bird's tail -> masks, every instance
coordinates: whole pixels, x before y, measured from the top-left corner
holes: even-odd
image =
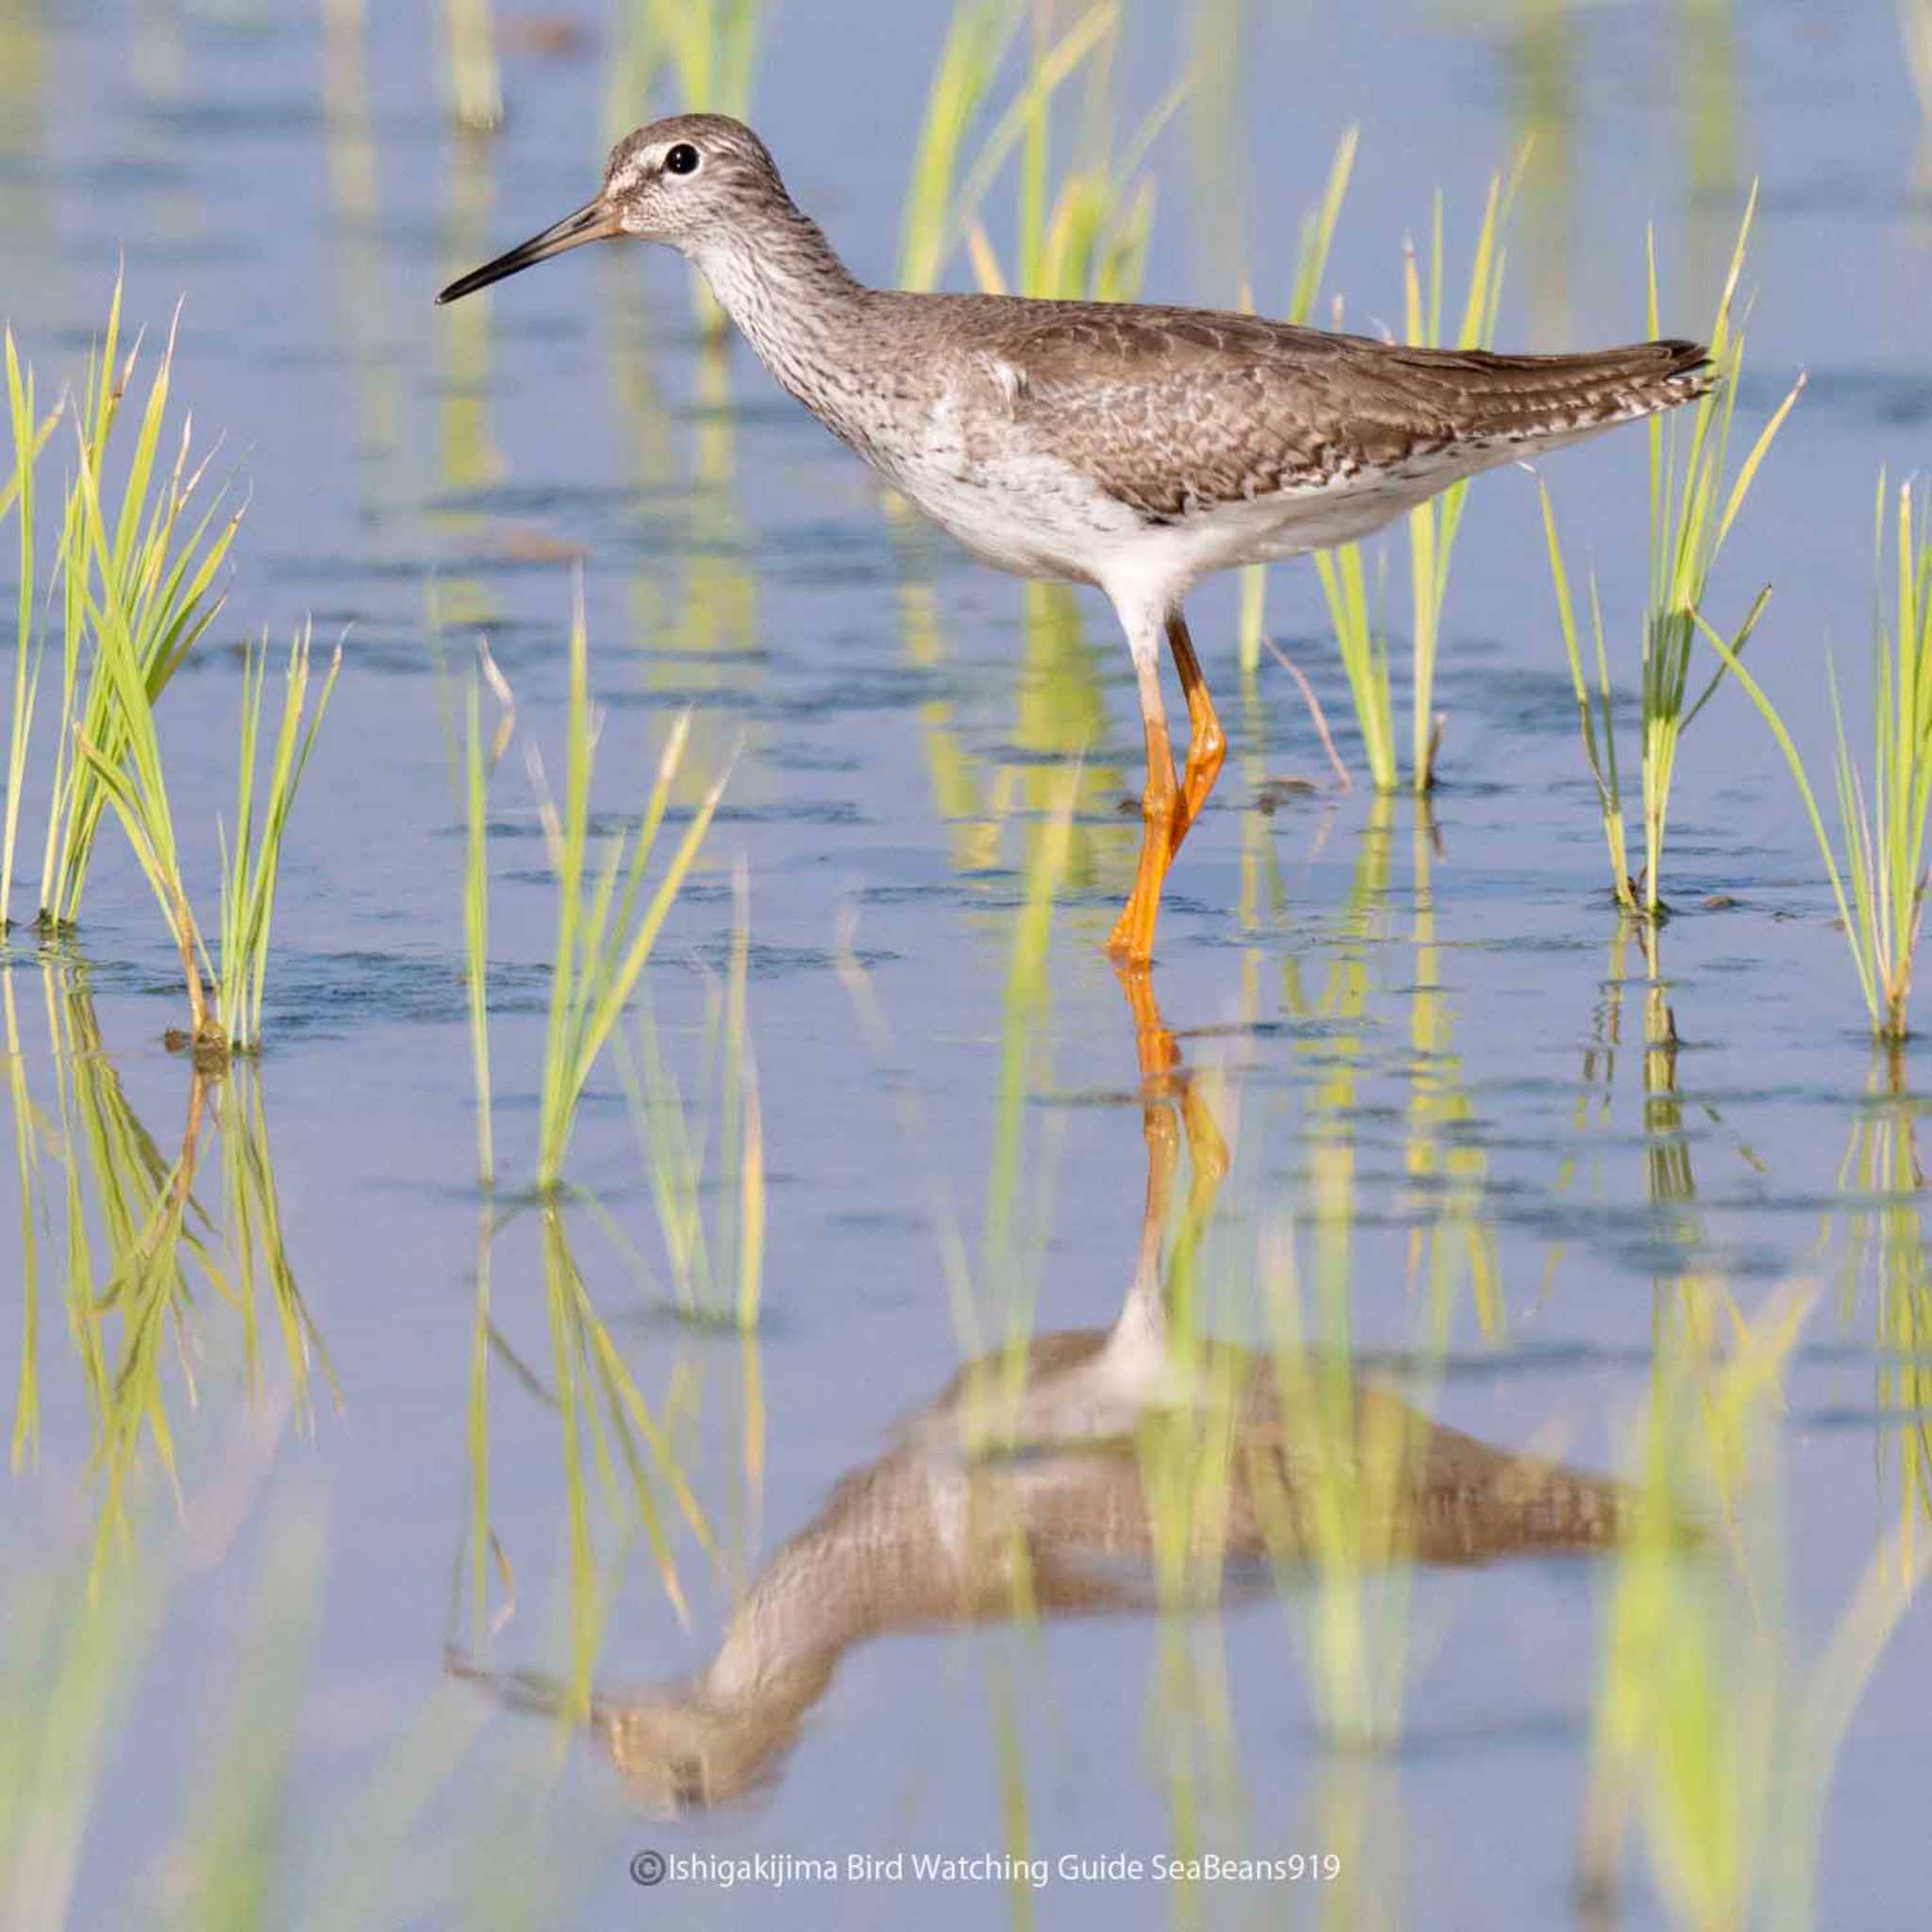
[[[1476,351],[1407,351],[1406,355],[1426,359],[1426,378],[1454,395],[1451,409],[1459,436],[1489,441],[1547,445],[1658,412],[1707,394],[1717,379],[1706,346],[1687,340],[1664,340],[1580,354],[1548,355],[1501,355]],[[1424,376],[1424,365],[1419,360],[1414,373]]]

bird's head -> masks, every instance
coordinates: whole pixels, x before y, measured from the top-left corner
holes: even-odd
[[[690,255],[707,238],[748,225],[761,209],[789,204],[774,161],[757,135],[740,121],[716,114],[687,114],[659,120],[625,136],[612,149],[598,195],[575,212],[445,288],[436,299],[449,303],[562,252],[594,241],[628,235],[664,242]]]

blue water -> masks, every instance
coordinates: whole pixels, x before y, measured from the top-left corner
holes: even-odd
[[[607,136],[655,105],[607,102],[613,9],[560,6],[581,43],[559,56],[515,51],[504,71],[508,116],[493,140],[451,133],[439,103],[435,8],[373,8],[344,35],[324,9],[242,0],[0,11],[0,310],[50,381],[75,371],[124,262],[129,312],[153,333],[182,305],[176,391],[250,500],[227,607],[164,712],[169,773],[197,883],[212,893],[240,661],[226,646],[311,616],[346,666],[291,835],[261,1074],[291,1265],[341,1388],[266,1450],[227,1548],[189,1569],[105,1763],[72,1924],[148,1923],[165,1893],[178,1794],[224,1709],[270,1525],[326,1525],[314,1647],[295,1740],[286,1872],[299,1893],[357,1857],[345,1807],[426,1703],[487,1719],[422,1832],[432,1867],[504,1818],[549,1898],[529,1922],[976,1925],[1024,1921],[1002,1885],[676,1883],[641,1894],[626,1874],[641,1847],[737,1856],[1008,1850],[1013,1779],[1032,1856],[1176,1848],[1164,1751],[1213,1726],[1206,1692],[1161,1703],[1158,1622],[1137,1617],[899,1633],[855,1647],[772,1782],[750,1802],[668,1824],[584,1744],[439,1684],[464,1528],[477,1202],[461,974],[459,810],[449,786],[438,664],[460,668],[482,632],[514,688],[522,728],[556,764],[572,569],[581,561],[597,698],[606,707],[596,803],[635,811],[670,717],[697,707],[694,757],[743,741],[726,808],[650,973],[659,1019],[694,1068],[707,978],[728,948],[731,862],[751,877],[751,999],[771,1176],[762,1468],[747,1471],[737,1341],[691,1334],[658,1307],[592,1224],[578,1256],[634,1374],[669,1403],[707,1507],[745,1573],[930,1400],[960,1358],[938,1235],[945,1198],[974,1245],[993,1170],[1000,1037],[1037,803],[1084,751],[1075,860],[1050,942],[1050,1015],[1025,1066],[1028,1177],[1053,1164],[1037,1291],[1043,1330],[1105,1325],[1132,1271],[1145,1171],[1132,1029],[1099,946],[1124,891],[1138,826],[1111,807],[1138,785],[1140,744],[1124,653],[1096,599],[1082,599],[1075,662],[1022,685],[1024,592],[885,514],[870,478],[741,349],[708,354],[681,267],[638,247],[581,252],[458,310],[436,287],[579,204],[594,186]],[[1542,554],[1534,487],[1511,470],[1484,480],[1457,549],[1438,700],[1449,716],[1433,831],[1331,783],[1291,682],[1270,662],[1243,700],[1230,581],[1191,608],[1233,752],[1213,807],[1190,841],[1168,898],[1156,987],[1191,1064],[1215,1069],[1237,1163],[1223,1191],[1229,1253],[1315,1210],[1313,1153],[1337,1031],[1356,1039],[1354,1316],[1368,1349],[1403,1349],[1416,1332],[1410,1242],[1440,1197],[1409,1174],[1418,988],[1438,991],[1448,1044],[1424,1051],[1467,1105],[1432,1143],[1480,1156],[1477,1220],[1494,1243],[1500,1312],[1487,1331],[1462,1292],[1440,1418],[1487,1441],[1626,1468],[1660,1282],[1723,1279],[1748,1311],[1792,1281],[1821,1291],[1789,1376],[1778,1439],[1794,1629],[1814,1655],[1898,1511],[1899,1417],[1878,1415],[1877,1279],[1851,1258],[1840,1163],[1874,1076],[1829,891],[1781,760],[1735,691],[1715,700],[1686,747],[1673,816],[1663,942],[1694,1199],[1657,1200],[1646,1168],[1641,958],[1620,957]],[[1339,136],[1358,124],[1361,152],[1329,271],[1350,325],[1373,330],[1401,312],[1401,243],[1442,190],[1451,238],[1467,235],[1489,175],[1531,137],[1499,335],[1555,349],[1642,334],[1645,229],[1653,224],[1672,332],[1703,328],[1750,182],[1760,183],[1739,439],[1808,376],[1723,566],[1719,608],[1776,594],[1751,650],[1759,676],[1824,771],[1831,748],[1825,651],[1856,713],[1863,689],[1877,472],[1923,465],[1932,419],[1932,131],[1911,92],[1891,8],[1253,6],[1235,102],[1183,115],[1154,150],[1156,299],[1284,302],[1304,212]],[[1561,1924],[1574,1914],[1602,1574],[1574,1558],[1424,1576],[1403,1746],[1355,1760],[1324,1747],[1290,1616],[1267,1594],[1189,1627],[1225,1680],[1232,1804],[1209,1803],[1207,1841],[1250,1855],[1334,1850],[1350,1860],[1360,1924]],[[926,80],[946,20],[935,0],[774,10],[757,72],[756,117],[803,203],[863,275],[888,279]],[[1914,1777],[1932,1672],[1921,1617],[1881,1661],[1847,1738],[1828,1809],[1819,1922],[1839,1928],[1910,1924],[1922,1807]],[[508,1174],[532,1158],[550,896],[520,748],[494,794],[497,1131]],[[564,1529],[557,1415],[498,1359],[491,1383],[492,1524],[515,1564],[518,1609],[491,1653],[503,1666],[559,1670]],[[143,886],[120,850],[105,846],[79,945],[135,1112],[171,1148],[187,1073],[161,1049],[179,994]],[[5,1530],[8,1570],[84,1543],[89,1411],[57,1312],[43,1315],[39,1466],[13,1480]],[[1635,433],[1546,465],[1574,558],[1592,558],[1627,663],[1643,590],[1644,445]],[[676,1675],[709,1655],[733,1587],[685,1538],[688,1625],[636,1547],[607,1612],[599,1682]],[[196,1396],[168,1369],[190,1523],[240,1467],[249,1424],[234,1320],[211,1303],[196,1329]],[[572,1175],[648,1248],[656,1241],[618,1081],[607,1070],[579,1122]],[[1273,572],[1269,628],[1309,674],[1339,729],[1348,714],[1312,569]],[[548,1375],[536,1224],[517,1221],[497,1245],[492,1305],[507,1344]],[[1188,1907],[1171,1886],[1054,1881],[1032,1897],[1036,1924],[1163,1924]],[[1174,9],[1129,7],[1115,77],[1124,131],[1150,106],[1176,58]],[[1298,1922],[1325,1909],[1310,1890],[1209,1886],[1194,1907],[1210,1924]],[[1043,743],[1025,708],[1071,690],[1105,691],[1097,736]],[[137,1521],[156,1563],[174,1561],[174,1501],[152,1469]],[[1322,1016],[1323,991],[1350,956],[1364,961],[1360,1020]],[[839,962],[848,930],[891,1032],[871,1036]],[[17,970],[37,1093],[48,1091],[38,978]],[[471,1923],[439,1870],[415,1922]],[[935,775],[955,753],[978,802],[949,813]],[[1664,1923],[1664,1908],[1634,1855],[1630,1924]],[[908,604],[930,591],[937,626],[921,647]],[[1317,781],[1261,814],[1262,781]],[[1392,548],[1388,608],[1400,624],[1406,555]],[[1908,1094],[1924,1091],[1923,1051],[1906,1056]]]

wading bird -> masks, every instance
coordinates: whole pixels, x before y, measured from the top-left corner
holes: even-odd
[[[1181,609],[1186,593],[1207,575],[1357,540],[1466,476],[1692,399],[1709,387],[1707,352],[1690,341],[1662,341],[1574,355],[1518,356],[1412,347],[1226,313],[1167,307],[875,290],[858,281],[790,195],[769,153],[752,129],[728,117],[696,113],[657,121],[618,142],[594,201],[441,291],[448,303],[575,246],[622,235],[664,242],[689,258],[780,385],[979,559],[1023,576],[1096,585],[1113,603],[1133,658],[1147,752],[1142,841],[1134,885],[1108,944],[1119,961],[1139,968],[1150,959],[1164,874],[1220,774],[1225,744]],[[1185,770],[1176,776],[1159,683],[1163,634],[1174,658],[1191,727]]]

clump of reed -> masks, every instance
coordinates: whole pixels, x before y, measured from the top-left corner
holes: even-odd
[[[608,839],[600,863],[591,862],[590,797],[596,734],[589,699],[587,630],[580,585],[571,619],[564,784],[560,802],[549,791],[540,757],[532,750],[531,766],[550,864],[557,883],[557,918],[540,1108],[537,1187],[547,1193],[558,1187],[577,1108],[593,1065],[620,1022],[667,917],[698,855],[730,774],[728,763],[703,796],[647,898],[644,882],[689,740],[690,714],[681,715],[665,743],[641,824]]]
[[[1768,724],[1797,782],[1830,882],[1872,1030],[1878,1040],[1895,1044],[1907,1037],[1909,998],[1928,874],[1926,834],[1932,812],[1932,493],[1908,482],[1897,489],[1892,560],[1886,562],[1889,485],[1881,473],[1874,517],[1874,548],[1880,591],[1873,624],[1871,760],[1861,766],[1847,736],[1836,674],[1827,672],[1836,734],[1835,774],[1841,858],[1831,839],[1801,756],[1774,705],[1721,639],[1710,640]],[[1891,576],[1894,607],[1888,612],[1883,588]]]
[[[126,716],[125,763],[117,769],[83,736],[77,743],[118,817],[170,929],[181,960],[190,1011],[187,1043],[198,1052],[220,1055],[258,1052],[268,955],[285,830],[341,666],[340,646],[309,708],[310,640],[307,627],[293,639],[287,661],[280,720],[265,774],[258,767],[269,655],[266,640],[246,646],[239,742],[236,821],[232,835],[224,832],[218,967],[212,965],[183,879],[153,712],[130,675],[135,659],[129,632],[110,618],[102,645],[112,658]],[[215,983],[212,1008],[203,974]]]
[[[675,1396],[656,1410],[644,1396],[577,1264],[558,1205],[552,1199],[541,1209],[545,1307],[565,1481],[565,1525],[570,1563],[568,1593],[572,1666],[569,1714],[577,1721],[588,1714],[591,1681],[609,1595],[599,1588],[600,1563],[591,1505],[592,1477],[627,1541],[633,1525],[641,1527],[667,1598],[682,1621],[689,1613],[671,1541],[666,1507],[680,1516],[706,1556],[717,1558],[719,1546],[672,1441],[667,1412],[675,1413]],[[486,1440],[487,1423],[473,1416],[473,1442]]]
[[[582,1097],[600,1055],[614,1041],[679,1304],[691,1318],[755,1325],[761,1291],[765,1205],[762,1122],[748,1025],[749,886],[741,869],[729,966],[723,994],[714,993],[703,1053],[706,1105],[694,1112],[662,1056],[642,977],[670,911],[691,875],[730,775],[730,761],[708,786],[651,886],[650,871],[687,756],[691,717],[680,715],[666,741],[641,821],[604,839],[593,856],[590,800],[600,724],[590,703],[587,625],[580,584],[574,599],[569,638],[563,795],[553,795],[537,748],[528,746],[529,766],[556,891],[557,914],[539,1107],[536,1194],[553,1218],[565,1191],[563,1168]],[[485,647],[465,690],[457,776],[466,827],[462,917],[471,1058],[476,1091],[478,1171],[486,1196],[496,1185],[488,987],[490,916],[488,796],[491,779],[516,728],[515,698]],[[486,1220],[478,1263],[479,1308],[488,1309],[489,1251],[495,1232]],[[720,1208],[709,1228],[706,1209],[711,1153],[716,1152]],[[558,1280],[579,1279],[565,1245],[551,1257]],[[496,726],[486,744],[482,705],[487,688],[499,705]],[[634,1261],[639,1252],[591,1197],[584,1197]],[[624,1039],[622,1019],[635,1001],[639,1009],[636,1051]],[[561,1223],[546,1240],[562,1243]],[[486,1367],[479,1339],[476,1370]]]
[[[968,136],[990,101],[1023,12],[1011,0],[966,0],[956,10],[931,85],[903,218],[900,277],[906,288],[932,288],[955,246],[964,242],[981,289],[1051,298],[1133,299],[1141,284],[1153,215],[1153,186],[1139,175],[1151,148],[1183,102],[1191,80],[1185,73],[1153,108],[1126,142],[1117,147],[1111,136],[1107,84],[1123,18],[1118,0],[1102,0],[1056,35],[1043,8],[1032,13],[1029,62],[1020,87],[986,131],[969,165],[963,165]],[[1053,113],[1056,98],[1083,70],[1087,78],[1086,136],[1073,161],[1056,176]],[[1011,161],[1015,168],[1014,248],[1010,269],[1001,258],[981,217],[982,205]]]
[[[83,393],[72,406],[75,463],[55,536],[44,602],[58,601],[61,616],[60,682],[51,792],[41,874],[38,924],[48,932],[69,931],[77,920],[109,788],[104,774],[123,772],[131,755],[130,741],[222,606],[214,583],[241,521],[240,507],[222,516],[224,497],[204,495],[207,462],[192,463],[192,422],[183,421],[171,465],[162,445],[171,394],[175,337],[173,326],[154,372],[115,498],[106,479],[122,452],[114,435],[139,363],[140,342],[121,356],[123,289],[117,280],[104,335],[90,357]],[[36,627],[38,541],[36,496],[28,465],[17,497],[23,576],[4,851],[0,851],[0,917],[8,917],[20,815],[45,643]],[[21,379],[14,358],[8,397],[16,456],[44,435],[33,417],[32,371]]]
[[[1746,343],[1738,291],[1756,207],[1755,191],[1745,209],[1709,336],[1712,386],[1694,405],[1649,420],[1650,585],[1640,652],[1640,759],[1644,862],[1641,878],[1630,872],[1623,779],[1612,713],[1612,688],[1601,606],[1592,572],[1589,591],[1595,677],[1589,675],[1554,507],[1546,485],[1539,484],[1557,617],[1575,692],[1583,747],[1597,791],[1618,906],[1627,914],[1655,920],[1667,913],[1660,885],[1672,791],[1681,741],[1749,641],[1770,597],[1770,586],[1760,589],[1727,639],[1705,616],[1710,583],[1718,559],[1766,455],[1804,387],[1800,375],[1733,473],[1727,466],[1729,439]],[[1717,663],[1696,697],[1690,696],[1699,639],[1707,641]],[[1653,337],[1660,332],[1654,237],[1649,250],[1648,326]]]
[[[929,87],[902,217],[898,276],[901,287],[921,291],[935,288],[956,240],[955,209],[967,138],[991,94],[1023,14],[1014,0],[960,0],[954,9]]]
[[[1362,543],[1355,542],[1314,553],[1317,570],[1348,682],[1372,782],[1381,791],[1400,786],[1389,650],[1374,621]],[[1469,486],[1466,478],[1409,512],[1407,520],[1411,624],[1411,787],[1418,794],[1431,790],[1443,721],[1434,710],[1435,672],[1454,549]],[[1451,345],[1463,349],[1488,347],[1493,337],[1507,259],[1504,236],[1522,167],[1491,176],[1474,246],[1460,318]],[[1432,207],[1428,267],[1424,275],[1412,240],[1404,245],[1405,340],[1415,346],[1442,346],[1446,273],[1443,200],[1439,191]],[[1333,225],[1325,201],[1322,214]]]
[[[707,832],[725,778],[708,792],[649,902],[641,906],[644,874],[682,759],[688,718],[673,731],[641,830],[613,837],[599,866],[589,859],[589,794],[595,734],[588,701],[587,638],[580,591],[572,620],[566,798],[560,809],[548,796],[538,759],[531,758],[558,897],[558,959],[546,1035],[541,1107],[538,1197],[553,1387],[543,1397],[558,1411],[565,1489],[571,1668],[565,1707],[574,1720],[584,1716],[608,1599],[591,1513],[592,1475],[616,1519],[641,1527],[667,1596],[682,1618],[687,1610],[659,1491],[715,1560],[718,1546],[672,1443],[669,1419],[644,1396],[581,1271],[565,1226],[561,1164],[588,1074],[617,1025]],[[514,699],[486,650],[466,692],[462,780],[467,835],[464,918],[472,1056],[477,1087],[479,1171],[487,1197],[494,1183],[487,983],[489,782],[515,726]],[[470,1472],[468,1579],[474,1626],[484,1633],[491,1565],[511,1582],[510,1562],[496,1541],[491,1514],[491,1358],[506,1355],[526,1386],[543,1387],[498,1330],[491,1309],[492,1247],[507,1222],[485,1198],[479,1222],[466,1441]],[[742,1144],[758,1148],[757,1172],[744,1177],[745,1195],[758,1201],[740,1233],[738,1309],[745,1324],[755,1321],[762,1254],[762,1142],[754,1114]],[[672,1214],[694,1209],[695,1178],[685,1166],[658,1179],[667,1243],[675,1251],[689,1224]],[[490,745],[483,743],[480,697],[487,684],[503,708]],[[659,1125],[662,1141],[688,1149],[692,1138],[684,1118]],[[736,966],[735,1048],[742,1051],[743,968]]]
[[[619,132],[635,121],[635,102],[667,72],[681,108],[743,117],[749,108],[762,25],[769,0],[630,0],[623,11],[621,53],[613,74],[612,118],[623,117]]]
[[[83,398],[74,407],[75,465],[53,549],[47,601],[58,591],[62,617],[60,696],[38,922],[50,934],[70,930],[77,920],[104,813],[118,819],[156,898],[182,965],[192,1047],[218,1055],[257,1049],[277,880],[287,824],[340,666],[340,650],[310,702],[308,633],[298,633],[289,654],[280,725],[261,769],[268,653],[265,642],[245,648],[235,824],[222,831],[223,881],[217,971],[189,896],[163,767],[157,712],[161,695],[222,607],[215,582],[242,514],[204,490],[208,459],[194,460],[191,420],[183,419],[170,463],[165,447],[175,341],[174,327],[155,369],[115,494],[108,466],[122,456],[114,432],[139,361],[139,343],[121,358],[122,290],[117,281],[106,332],[91,358]],[[22,581],[4,827],[0,825],[0,919],[9,911],[17,842],[45,643],[35,627],[39,563],[33,465],[49,428],[37,418],[31,371],[24,374],[8,339],[8,406],[17,466],[10,502],[18,516]]]
[[[19,1190],[20,1349],[10,1444],[16,1471],[39,1458],[42,1410],[42,1285],[50,1284],[58,1299],[55,1333],[69,1340],[90,1424],[98,1502],[94,1569],[129,1541],[151,1469],[179,1499],[176,1433],[181,1403],[195,1404],[202,1363],[234,1340],[241,1375],[252,1398],[266,1381],[265,1335],[278,1334],[288,1407],[307,1422],[316,1378],[337,1391],[326,1349],[303,1299],[284,1229],[261,1090],[245,1063],[219,1082],[192,1070],[177,1150],[163,1147],[142,1121],[102,1043],[99,1024],[84,983],[46,955],[0,966],[0,987]],[[52,1095],[37,1105],[26,1077],[30,1045],[20,1024],[15,982],[36,970],[44,994],[45,1053]],[[211,1132],[222,1141],[219,1205],[210,1198],[208,1158]]]

